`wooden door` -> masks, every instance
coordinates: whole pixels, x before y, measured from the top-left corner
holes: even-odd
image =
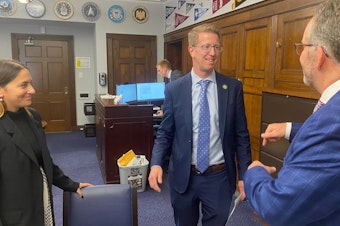
[[[171,64],[172,68],[172,70],[181,70],[184,75],[190,72],[192,68],[192,60],[190,55],[188,51],[188,40],[186,36],[182,39],[168,42],[165,42],[164,49],[165,47],[165,59],[168,59]]]
[[[29,34],[12,34],[12,44],[13,58],[18,60],[30,69],[34,87],[36,92],[32,100],[32,107],[39,111],[43,120],[47,122],[46,132],[50,132],[71,131],[71,126],[76,124],[75,115],[74,79],[73,42],[73,37],[69,36],[27,35]]]
[[[179,41],[172,42],[170,43],[166,43],[166,45],[164,45],[164,50],[166,58],[164,58],[170,61],[172,71],[173,70],[177,70],[175,69],[182,71],[182,61],[183,63],[182,56],[182,42],[181,40]],[[166,79],[164,78],[164,80],[168,80]],[[185,73],[184,71],[183,73]]]
[[[110,94],[116,94],[116,84],[149,82],[157,82],[156,57],[157,57],[156,50],[156,36],[133,35],[111,34],[107,34],[107,38],[108,82],[108,90]]]

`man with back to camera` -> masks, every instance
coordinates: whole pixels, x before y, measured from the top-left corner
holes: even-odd
[[[183,76],[183,73],[181,71],[177,70],[173,70],[171,69],[171,65],[169,61],[166,59],[162,59],[156,66],[158,75],[165,79],[167,79],[167,83],[170,82],[174,81],[182,76]]]
[[[177,226],[193,226],[198,224],[201,209],[203,226],[224,226],[227,220],[232,197],[235,191],[237,178],[239,191],[244,195],[243,184],[243,175],[251,161],[250,144],[244,107],[242,83],[235,79],[218,73],[213,69],[222,50],[220,33],[215,26],[208,24],[202,24],[192,29],[188,35],[189,46],[188,50],[193,62],[193,69],[182,78],[167,84],[165,88],[164,115],[155,140],[150,166],[149,185],[157,192],[161,191],[159,186],[162,182],[163,171],[161,165],[170,149],[170,159],[168,173],[171,201],[174,212],[174,219]],[[236,175],[236,165],[235,158],[237,158],[238,179]]]
[[[321,5],[306,27],[301,43],[294,43],[303,71],[303,80],[305,84],[315,89],[321,96],[313,114],[302,124],[296,123],[278,123],[270,124],[262,135],[264,147],[270,141],[275,141],[283,137],[287,138],[291,143],[284,160],[283,166],[278,175],[278,179],[274,179],[269,175],[274,172],[276,168],[263,165],[260,161],[255,161],[249,166],[244,178],[246,197],[259,216],[270,225],[285,226],[315,226],[334,226],[340,224],[340,91],[340,0],[328,0]]]
[[[156,66],[158,75],[162,77],[162,78],[166,80],[166,84],[167,83],[174,81],[183,76],[183,74],[181,71],[177,70],[173,70],[172,71],[170,62],[166,59],[162,59]],[[156,112],[157,116],[163,116],[163,109],[162,109],[161,109]],[[163,106],[161,107],[163,108]]]

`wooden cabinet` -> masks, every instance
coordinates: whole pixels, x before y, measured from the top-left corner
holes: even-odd
[[[291,96],[287,95],[283,95],[264,92],[262,96],[262,107],[261,128],[261,132],[263,132],[267,129],[268,124],[276,122],[298,122],[303,123],[312,113],[317,101],[313,99],[304,98]],[[276,142],[269,142],[265,147],[261,146],[260,149],[260,154],[259,159],[266,165],[274,166],[277,168],[277,172],[272,176],[276,177],[278,173],[282,166],[283,159],[289,146],[289,141],[285,139],[281,139]]]
[[[106,100],[96,96],[95,100],[96,114],[96,132],[97,152],[97,156],[102,174],[105,183],[119,183],[119,168],[117,165],[117,160],[124,154],[132,148],[136,154],[145,155],[148,160],[150,161],[153,143],[153,105],[115,105],[112,100]]]
[[[240,57],[240,48],[241,26],[229,26],[231,27],[226,27],[222,29],[221,30],[221,43],[223,47],[223,51],[221,53],[220,59],[217,66],[217,70],[221,73],[235,78],[239,75],[239,71],[238,64]]]
[[[276,49],[275,62],[275,75],[274,82],[271,88],[293,92],[295,91],[308,93],[312,96],[317,95],[315,91],[303,84],[303,74],[301,66],[299,61],[299,57],[296,53],[294,46],[294,43],[301,42],[304,31],[307,24],[312,17],[314,12],[315,7],[310,7],[303,9],[294,11],[278,15],[277,18],[277,33],[275,43]]]

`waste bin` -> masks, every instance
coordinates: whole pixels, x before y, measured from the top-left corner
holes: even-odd
[[[145,191],[146,184],[147,178],[148,167],[149,163],[145,156],[136,156],[139,158],[138,161],[139,164],[128,166],[122,166],[117,160],[117,164],[119,168],[120,184],[129,184],[137,188],[137,192],[141,192]]]

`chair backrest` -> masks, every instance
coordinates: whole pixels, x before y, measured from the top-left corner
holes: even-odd
[[[137,207],[137,189],[128,184],[108,184],[106,185],[95,185],[84,188],[82,190],[84,198],[81,198],[76,192],[63,192],[63,225],[66,226],[96,226],[94,225],[103,226],[138,226]]]

